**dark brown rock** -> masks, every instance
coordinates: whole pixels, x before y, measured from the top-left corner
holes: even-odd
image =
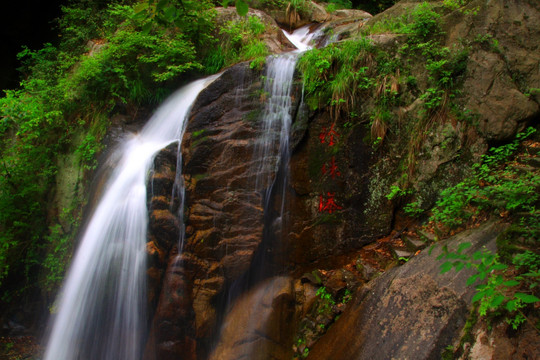
[[[209,358],[213,360],[260,359],[290,360],[292,356],[292,322],[294,313],[295,301],[293,283],[291,279],[286,277],[277,277],[263,282],[237,300],[231,311],[227,315],[222,326],[219,343]]]
[[[350,130],[344,126],[344,120],[332,120],[328,114],[320,113],[313,117],[304,139],[299,143],[291,160],[291,175],[290,212],[294,217],[286,231],[282,253],[275,257],[286,263],[291,263],[301,266],[319,259],[345,253],[361,246],[389,232],[392,218],[391,204],[385,201],[374,205],[367,204],[371,174],[370,169],[373,159],[371,148],[362,142],[366,132],[360,126]],[[337,134],[336,145],[331,146],[328,142],[321,143],[320,134],[333,126]],[[321,198],[324,205],[328,200],[331,195],[339,208],[333,211],[321,210]],[[332,160],[337,168],[335,176],[323,171],[331,166]]]
[[[196,350],[196,337],[194,331],[194,313],[191,306],[192,299],[191,294],[192,285],[186,276],[184,264],[184,259],[180,256],[171,256],[163,282],[163,287],[153,321],[143,360],[152,360],[157,359],[162,360],[177,359],[179,354],[182,354],[182,359],[191,360],[197,359]]]

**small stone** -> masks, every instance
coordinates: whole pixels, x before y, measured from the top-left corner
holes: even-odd
[[[357,262],[356,266],[358,271],[360,272],[361,276],[364,281],[368,281],[375,277],[378,272],[377,269],[366,263],[362,263],[360,258]]]
[[[307,282],[318,285],[319,284],[321,284],[321,280],[320,277],[314,272],[312,273],[305,273],[302,277],[301,279],[302,283],[306,283]]]
[[[430,242],[433,242],[437,240],[437,236],[434,234],[419,229],[415,231],[421,238],[425,239]]]
[[[402,236],[401,238],[404,242],[409,250],[415,252],[419,250],[423,249],[428,245],[425,241],[418,239],[411,238],[406,236]]]
[[[396,249],[392,248],[391,250],[394,255],[397,259],[404,258],[409,258],[413,256],[415,254],[411,252],[406,250]]]

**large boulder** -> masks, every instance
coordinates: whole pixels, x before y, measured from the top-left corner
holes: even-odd
[[[521,0],[510,2],[501,0],[489,1],[474,0],[467,4],[465,8],[451,13],[444,17],[448,45],[455,43],[460,39],[465,39],[474,45],[470,54],[463,89],[465,101],[464,106],[478,116],[479,130],[488,141],[494,140],[498,141],[510,139],[533,119],[540,117],[540,101],[536,90],[540,81],[540,54],[538,42],[540,35],[540,4],[536,1]],[[466,15],[473,12],[474,16]]]
[[[451,271],[441,275],[440,268],[442,262],[436,259],[442,248],[442,244],[435,247],[432,252],[424,251],[402,266],[388,271],[357,292],[354,299],[339,319],[315,345],[309,354],[308,360],[326,359],[341,360],[379,359],[440,359],[442,351],[458,337],[469,312],[474,289],[465,283],[471,274],[471,270]],[[503,230],[505,226],[494,222],[490,222],[480,227],[464,232],[445,242],[451,250],[466,242],[471,242],[472,246],[463,253],[469,255],[484,248],[494,251],[496,238]]]

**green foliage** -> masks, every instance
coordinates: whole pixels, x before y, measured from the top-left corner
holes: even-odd
[[[466,15],[477,15],[478,12],[480,8],[479,6],[472,8],[465,6],[467,5],[472,1],[470,0],[443,0],[443,4],[447,9],[452,10],[457,10],[462,13]]]
[[[301,358],[304,359],[309,355],[309,349],[306,345],[306,341],[304,338],[300,338],[296,340],[296,347],[300,349],[301,348],[303,348],[303,350],[300,355]]]
[[[403,207],[403,209],[406,215],[415,218],[420,217],[425,211],[425,210],[421,208],[420,204],[418,201],[414,201],[407,204]]]
[[[540,255],[537,254],[529,250],[525,251],[525,252],[518,254],[513,258],[512,262],[515,266],[524,271],[529,272],[534,272],[540,270]]]
[[[448,260],[441,265],[441,274],[454,268],[457,272],[464,268],[474,269],[475,273],[468,278],[467,285],[474,285],[477,281],[486,282],[476,286],[476,292],[471,301],[479,303],[478,312],[480,316],[485,316],[489,313],[496,313],[507,312],[507,321],[515,330],[527,319],[522,310],[529,304],[534,304],[540,302],[540,298],[532,294],[540,279],[540,272],[538,272],[538,255],[528,253],[516,258],[518,264],[526,258],[527,264],[532,258],[536,270],[518,275],[505,275],[509,270],[508,265],[499,262],[498,256],[487,250],[477,251],[470,256],[462,252],[473,245],[466,242],[459,245],[455,251],[450,251],[444,245],[442,254],[437,258]],[[520,292],[519,289],[526,289],[527,292]]]
[[[501,51],[499,47],[499,45],[498,40],[491,35],[492,34],[479,34],[475,37],[474,42],[478,44],[483,48],[487,50],[489,50],[496,53],[500,53]]]
[[[466,255],[462,252],[472,244],[463,243],[454,251],[450,251],[445,247],[442,254],[439,258],[448,260],[440,266],[443,273],[453,268],[458,271],[464,268],[472,268],[476,271],[468,280],[468,286],[480,281],[485,282],[476,287],[476,293],[472,300],[479,303],[478,310],[479,315],[484,316],[491,314],[506,314],[506,320],[515,330],[527,319],[525,311],[529,304],[537,304],[540,300],[537,295],[537,287],[540,276],[540,255],[526,248],[535,247],[540,231],[540,217],[536,208],[540,199],[537,189],[540,177],[537,170],[518,174],[513,168],[512,162],[523,140],[535,133],[535,128],[528,128],[525,132],[518,134],[512,142],[492,149],[482,157],[482,163],[475,165],[473,174],[455,186],[443,191],[430,219],[449,228],[455,228],[462,225],[471,217],[481,211],[494,212],[514,220],[518,224],[509,228],[497,241],[499,254],[494,254],[489,251],[478,251],[471,255]]]
[[[134,19],[139,20],[143,23],[142,30],[147,33],[160,27],[167,28],[174,28],[184,34],[197,46],[204,45],[204,42],[208,40],[209,31],[213,28],[212,22],[213,18],[213,2],[209,0],[146,0],[133,7],[134,15]]]
[[[261,67],[269,53],[265,44],[259,37],[267,30],[258,16],[250,16],[236,21],[228,21],[220,30],[220,40],[217,47],[209,52],[205,65],[207,72],[216,72],[225,67],[241,61],[249,60],[253,60],[252,67]]]
[[[350,113],[354,110],[356,101],[363,96],[367,96],[367,92],[376,84],[372,76],[374,69],[373,55],[374,47],[371,41],[366,38],[335,44],[331,44],[321,49],[313,49],[305,53],[301,58],[298,65],[302,72],[306,91],[309,97],[308,101],[313,109],[323,105],[331,105],[334,109],[332,113],[335,118],[342,112]]]
[[[443,0],[443,5],[449,9],[454,10],[459,8],[467,4],[470,0]]]
[[[432,38],[441,35],[440,19],[441,15],[432,10],[432,6],[428,2],[423,2],[402,15],[394,17],[384,17],[368,28],[365,29],[365,33],[373,34],[382,33],[387,33],[408,34],[408,44],[414,45],[425,44]]]
[[[512,167],[504,164],[513,156],[519,147],[521,141],[535,132],[535,128],[528,128],[525,132],[518,134],[512,143],[491,148],[488,154],[483,155],[481,163],[473,166],[474,174],[458,184],[443,191],[432,212],[431,220],[450,228],[456,228],[469,220],[473,215],[477,214],[482,210],[501,213],[506,211],[510,214],[529,213],[532,218],[539,219],[535,206],[540,199],[537,188],[540,178],[538,172],[529,172],[518,175]]]
[[[348,289],[346,289],[342,298],[341,303],[343,304],[347,304],[352,298],[352,292]]]
[[[67,226],[67,230],[60,224],[52,225],[49,229],[49,233],[45,237],[44,243],[41,247],[46,255],[41,263],[43,271],[40,287],[48,293],[53,293],[61,284],[68,264],[71,257],[74,237],[80,222],[80,217],[72,214],[80,213],[74,208],[70,209],[63,209],[59,217],[59,221]]]
[[[235,3],[236,9],[238,13],[241,16],[246,16],[249,10],[248,4],[242,0],[236,0]]]
[[[392,185],[390,191],[385,197],[389,200],[393,200],[394,198],[401,197],[408,195],[412,193],[412,190],[408,189],[402,189],[398,186],[396,185]]]
[[[443,34],[440,22],[441,15],[434,11],[429,3],[423,2],[406,13],[399,17],[389,18],[383,18],[370,27],[364,30],[366,34],[381,33],[389,32],[407,34],[407,41],[398,51],[408,59],[401,67],[413,66],[420,58],[425,64],[425,68],[429,76],[430,86],[420,97],[424,102],[425,108],[430,112],[445,106],[449,97],[454,96],[453,92],[457,86],[457,82],[465,72],[468,55],[468,49],[463,47],[456,47],[452,49],[441,46],[439,39]],[[415,82],[411,84],[415,86]]]
[[[327,2],[326,10],[328,13],[332,13],[337,10],[340,9],[351,9],[352,7],[352,2],[349,0],[331,0]]]
[[[117,5],[108,8],[109,17],[104,26],[111,29],[113,24],[121,24],[113,30],[106,32],[104,44],[90,56],[84,57],[69,83],[76,97],[90,100],[94,103],[101,101],[114,101],[144,103],[155,101],[156,87],[153,83],[162,83],[189,72],[201,70],[203,66],[196,50],[197,41],[211,41],[210,34],[212,14],[208,13],[190,27],[175,28],[171,29],[159,26],[147,19],[137,17],[132,7]],[[189,10],[183,15],[177,18],[185,20],[194,16]],[[191,37],[195,28],[201,30],[195,38]],[[147,31],[142,31],[148,23],[152,27]]]
[[[318,313],[323,314],[327,314],[332,312],[332,308],[336,303],[333,297],[323,285],[322,287],[321,287],[317,290],[316,295],[320,300],[319,302]]]
[[[97,164],[97,160],[96,156],[103,148],[103,146],[97,139],[93,134],[87,134],[82,143],[75,151],[83,168],[87,170],[92,170],[96,168]]]
[[[37,260],[38,253],[32,252],[39,240],[38,234],[47,228],[42,220],[46,218],[46,196],[56,170],[54,159],[55,153],[60,150],[67,138],[55,136],[57,133],[65,134],[62,112],[54,109],[38,95],[34,96],[19,90],[6,92],[6,96],[0,99],[0,149],[2,153],[0,172],[0,222],[2,229],[0,236],[0,285],[9,274],[18,272],[23,275]],[[27,257],[27,261],[19,261]]]

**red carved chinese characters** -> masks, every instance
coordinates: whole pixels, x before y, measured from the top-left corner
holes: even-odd
[[[343,208],[337,204],[335,198],[335,193],[330,192],[326,192],[326,195],[322,194],[319,195],[319,200],[318,209],[319,213],[326,212],[330,214]],[[336,124],[332,124],[329,128],[323,127],[319,135],[320,144],[327,144],[327,146],[335,146],[337,139],[340,135],[335,131],[334,126]],[[336,162],[335,156],[332,156],[331,160],[327,163],[323,164],[321,170],[323,176],[328,174],[333,180],[337,176],[341,176],[341,173]]]
[[[326,164],[323,164],[322,168],[321,170],[323,175],[330,174],[333,180],[336,176],[341,176],[341,174],[339,170],[335,160],[335,156],[332,156],[332,158],[330,162]]]
[[[334,125],[333,123],[329,129],[325,128],[324,126],[319,136],[320,141],[322,144],[326,143],[330,146],[332,146],[336,144],[336,138],[340,136],[337,133],[334,129]]]
[[[335,193],[333,193],[327,192],[327,196],[326,198],[322,195],[319,196],[319,212],[327,212],[331,215],[334,211],[342,209],[342,207],[336,204],[335,199]]]

